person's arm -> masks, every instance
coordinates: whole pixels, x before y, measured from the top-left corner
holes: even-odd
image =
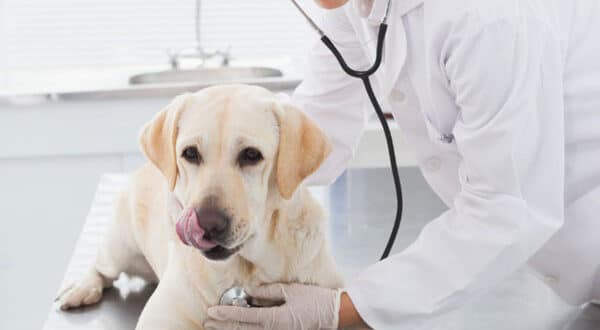
[[[292,102],[305,112],[326,134],[333,146],[331,154],[314,174],[306,179],[306,184],[330,184],[345,170],[353,156],[354,150],[358,143],[365,125],[364,107],[366,98],[366,94],[359,79],[350,77],[342,71],[336,59],[320,40],[316,40],[308,58],[303,81],[294,92]],[[330,10],[325,13],[321,25],[323,30],[337,43],[341,45],[340,49],[349,63],[355,67],[363,67],[367,65],[365,55],[354,31],[343,8],[335,10]]]
[[[563,221],[564,133],[562,77],[559,42],[544,25],[524,9],[518,16],[484,22],[475,13],[453,26],[445,26],[439,49],[439,62],[447,77],[448,89],[452,91],[459,113],[453,132],[462,161],[459,170],[461,189],[449,210],[427,225],[413,244],[403,251],[364,270],[346,289],[357,311],[370,326],[377,329],[397,329],[421,324],[446,311],[464,304],[468,299],[487,290],[523,265],[560,227]]]
[[[340,299],[340,305],[338,317],[338,328],[342,328],[341,329],[353,326],[367,326],[356,309],[350,297],[347,293],[343,292]]]

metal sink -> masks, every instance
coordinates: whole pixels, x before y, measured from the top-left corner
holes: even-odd
[[[266,78],[282,77],[282,71],[273,68],[261,67],[219,67],[217,68],[201,68],[186,70],[171,70],[158,72],[146,73],[133,76],[129,79],[130,84],[155,84],[178,83],[189,83],[212,84],[224,83],[245,82],[249,82]]]

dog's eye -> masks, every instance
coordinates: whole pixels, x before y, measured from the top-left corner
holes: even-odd
[[[255,148],[249,147],[241,151],[238,157],[238,161],[239,165],[243,167],[243,166],[254,165],[261,161],[263,157],[260,151]]]
[[[188,147],[186,148],[185,148],[182,154],[182,157],[189,162],[195,164],[200,164],[201,160],[201,156],[198,151],[196,147]]]

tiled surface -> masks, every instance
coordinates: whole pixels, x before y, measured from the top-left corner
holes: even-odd
[[[350,278],[379,257],[391,226],[394,213],[393,202],[394,198],[391,178],[385,169],[356,170],[348,172],[329,188],[316,188],[312,190],[330,211],[332,244],[334,254],[346,276]],[[545,285],[523,270],[510,277],[486,295],[475,299],[459,310],[446,314],[426,326],[432,330],[478,330],[482,329],[497,330],[585,330],[600,329],[600,308],[593,306],[583,309],[571,307],[561,302]],[[101,304],[75,312],[64,313],[51,308],[44,330],[66,329],[132,329],[143,304],[152,292],[152,288],[146,287],[141,282],[123,277],[117,283],[118,289],[109,290]],[[424,224],[442,212],[445,208],[429,189],[416,168],[402,168],[401,173],[405,195],[405,204],[404,222],[401,227],[395,250],[401,250],[413,241]],[[110,203],[115,193],[126,181],[126,177],[119,175],[107,175],[102,178],[87,221],[66,274],[65,278],[77,277],[90,261],[106,225],[110,211]]]

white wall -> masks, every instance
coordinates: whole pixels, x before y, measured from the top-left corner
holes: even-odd
[[[94,156],[106,154],[117,154],[137,152],[137,135],[142,125],[169,102],[169,98],[147,98],[137,99],[49,102],[33,105],[8,106],[0,107],[0,160],[5,159],[68,156]]]

